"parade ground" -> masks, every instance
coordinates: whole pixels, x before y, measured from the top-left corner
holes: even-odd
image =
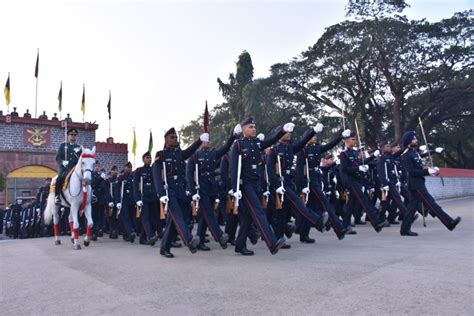
[[[79,251],[74,251],[68,237],[62,236],[62,245],[56,247],[52,238],[0,241],[1,314],[6,315],[253,315],[465,315],[474,315],[474,197],[441,201],[442,207],[452,216],[462,216],[462,223],[451,233],[436,219],[428,216],[426,229],[422,225],[421,217],[413,226],[413,231],[419,232],[419,237],[400,237],[398,225],[386,228],[379,235],[368,225],[356,226],[357,235],[348,236],[339,242],[332,231],[321,234],[314,230],[310,236],[317,239],[316,244],[302,244],[296,235],[289,242],[293,247],[272,256],[263,242],[248,247],[256,252],[254,257],[245,257],[235,253],[232,247],[223,251],[215,241],[210,243],[211,251],[192,254],[185,248],[172,249],[175,259],[160,257],[158,244],[153,247],[104,238]]]

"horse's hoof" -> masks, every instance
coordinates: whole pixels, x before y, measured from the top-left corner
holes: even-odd
[[[75,250],[79,250],[82,249],[80,244],[74,244],[74,248]]]
[[[61,245],[61,241],[59,240],[55,240],[55,245]]]
[[[90,245],[90,241],[86,240],[84,240],[84,246],[88,247]]]

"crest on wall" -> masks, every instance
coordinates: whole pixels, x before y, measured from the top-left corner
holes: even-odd
[[[25,144],[30,144],[34,146],[35,147],[41,147],[50,143],[50,133],[49,129],[43,128],[34,128],[30,127],[28,128],[24,128],[23,133],[23,139]]]

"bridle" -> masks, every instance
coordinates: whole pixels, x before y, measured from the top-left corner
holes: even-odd
[[[81,169],[81,171],[80,175],[77,171],[77,167],[75,167],[74,173],[81,181],[83,189],[84,188],[91,184],[86,185],[85,181],[83,180],[84,178],[85,173],[89,172],[91,175],[92,178],[93,171],[90,169],[89,168],[84,170]],[[82,158],[91,158],[95,159],[97,155],[93,154],[88,154],[82,153],[84,154],[81,154],[78,164],[80,163]],[[81,195],[82,190],[79,190],[78,194],[72,194],[70,190],[70,186],[68,187],[69,193],[72,197],[77,197],[80,193]]]

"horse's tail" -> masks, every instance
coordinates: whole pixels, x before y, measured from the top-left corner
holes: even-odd
[[[44,213],[44,222],[47,226],[48,225],[50,224],[53,216],[54,211],[54,207],[56,207],[55,202],[55,194],[54,187],[52,184],[50,187],[50,191],[47,200],[47,202]],[[56,178],[52,179],[52,183],[55,183]]]

